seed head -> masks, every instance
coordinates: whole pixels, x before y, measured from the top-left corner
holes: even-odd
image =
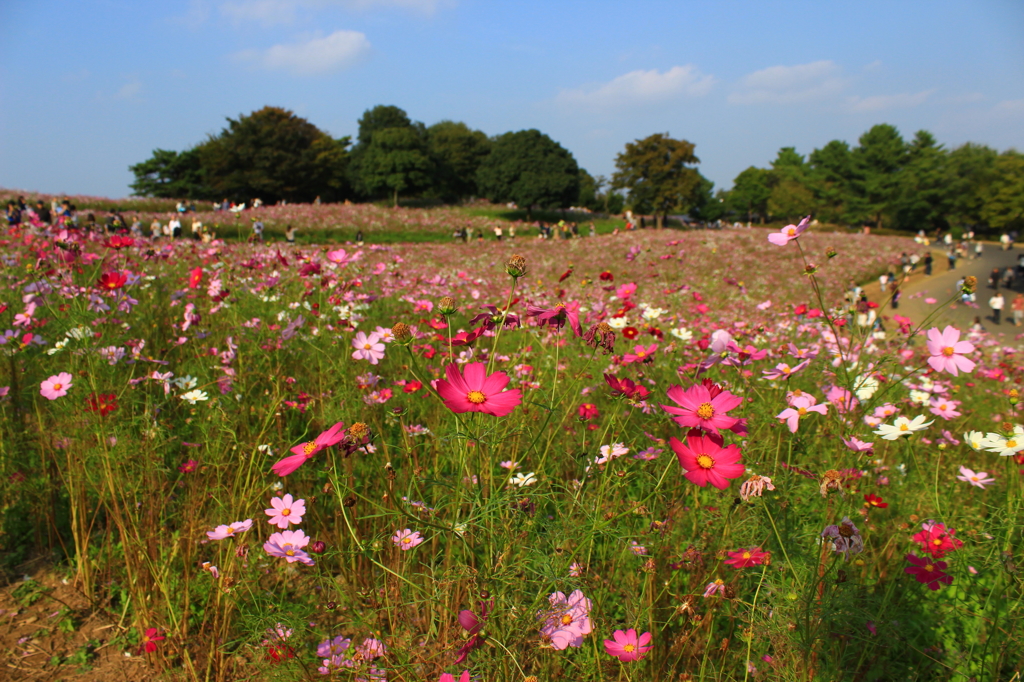
[[[365,437],[369,434],[369,428],[365,423],[357,422],[351,425],[348,430],[349,435],[357,439],[361,439]]]
[[[972,293],[975,291],[977,284],[977,278],[974,276],[969,276],[964,279],[962,287],[962,291],[965,293]]]
[[[438,309],[441,314],[445,316],[449,316],[455,313],[458,309],[455,301],[451,296],[446,296],[441,298],[438,305]]]
[[[392,326],[391,332],[396,341],[402,343],[407,342],[411,337],[411,331],[409,326],[401,321]]]
[[[826,248],[825,254],[829,260],[837,256],[837,251],[834,247],[830,246]]]
[[[520,255],[513,255],[507,262],[505,266],[505,270],[507,274],[516,279],[523,277],[527,271],[527,264],[525,258]]]

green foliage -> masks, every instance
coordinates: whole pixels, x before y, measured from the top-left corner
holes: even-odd
[[[745,217],[748,222],[758,219],[763,223],[768,215],[768,201],[771,194],[771,188],[769,184],[769,171],[751,166],[739,174],[733,181],[733,189],[725,194],[728,209]]]
[[[211,199],[210,190],[206,182],[198,147],[181,152],[159,149],[154,150],[152,158],[129,167],[136,179],[130,185],[135,195],[145,197],[164,198]]]
[[[695,145],[685,140],[676,140],[659,133],[626,145],[625,151],[616,156],[616,172],[613,177],[613,187],[628,190],[630,204],[635,212],[656,214],[660,228],[665,217],[673,210],[687,211],[695,204],[700,187],[701,175],[692,167],[700,162],[694,154]]]
[[[504,133],[494,139],[492,148],[479,167],[476,178],[480,191],[493,202],[513,202],[526,208],[529,213],[535,205],[541,208],[564,208],[570,206],[579,198],[580,186],[579,168],[571,153],[546,135],[535,129]]]
[[[1004,231],[1013,229],[1020,230],[1024,229],[1024,155],[1014,150],[1009,150],[998,157],[994,166],[994,177],[983,194],[984,200],[981,216],[994,230]]]
[[[228,127],[199,147],[198,151],[212,197],[225,197],[237,201],[249,201],[257,197],[270,204],[282,199],[292,202],[311,202],[318,196],[325,200],[335,200],[344,196],[346,189],[344,180],[347,139],[334,140],[307,121],[287,110],[275,107],[266,107],[249,115],[229,120]]]
[[[817,204],[815,213],[824,221],[836,223],[853,221],[849,214],[852,194],[853,162],[849,146],[845,141],[833,140],[820,149],[815,149],[808,157],[809,173]]]
[[[437,123],[427,128],[427,144],[430,157],[434,164],[435,169],[432,189],[436,195],[449,202],[455,202],[464,198],[477,195],[476,173],[483,160],[490,151],[491,141],[483,132],[471,129],[464,123],[445,120]]]
[[[947,154],[928,131],[917,131],[914,139],[908,147],[907,160],[900,177],[899,195],[895,203],[894,215],[896,224],[906,227],[922,229],[930,232],[949,228],[946,218],[951,203],[948,188]]]
[[[995,164],[999,154],[987,146],[968,143],[955,149],[949,154],[947,188],[951,201],[949,221],[954,224],[962,226],[983,226],[984,197],[995,176]]]
[[[852,151],[853,171],[852,187],[854,191],[851,211],[860,218],[872,220],[879,229],[883,226],[883,216],[894,209],[900,190],[900,173],[907,160],[907,147],[896,128],[887,124],[880,124],[873,127],[859,138],[859,146]]]
[[[424,138],[416,128],[409,126],[380,129],[374,132],[360,159],[360,173],[363,185],[370,194],[385,192],[392,194],[394,205],[398,206],[398,198],[401,193],[418,191],[428,187],[433,167]]]

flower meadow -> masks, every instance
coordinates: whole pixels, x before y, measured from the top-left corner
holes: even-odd
[[[847,283],[872,279],[908,246],[899,238],[815,234],[805,222],[782,229],[705,232],[650,231],[563,241],[520,239],[518,243],[377,245],[203,244],[14,226],[4,235],[0,388],[4,569],[14,579],[41,561],[112,621],[102,643],[142,660],[152,679],[605,680],[1012,679],[1024,664],[1020,609],[1024,430],[1015,351],[985,336],[905,318],[878,300],[883,327],[860,327],[846,306]]]

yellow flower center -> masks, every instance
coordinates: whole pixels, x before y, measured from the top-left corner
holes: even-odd
[[[366,350],[370,350],[372,349],[372,345],[369,343],[367,343],[363,345],[365,351]]]
[[[924,566],[924,570],[929,573],[936,571],[935,570],[935,568],[933,564],[928,564]]]
[[[786,229],[785,227],[784,233],[788,236],[794,236],[795,234],[795,228],[791,227],[787,227]]]
[[[623,647],[623,651],[627,653],[629,653],[633,652],[636,648],[633,644],[628,644]]]
[[[750,559],[752,556],[751,552],[745,550],[741,556],[742,559]]]
[[[937,538],[932,541],[935,546],[939,546],[942,544],[942,540],[941,538]]]
[[[311,455],[317,447],[317,444],[313,441],[311,441],[306,443],[303,447],[303,454],[307,456]]]
[[[696,459],[698,466],[704,469],[709,469],[713,468],[715,462],[713,458],[706,454],[701,453]]]
[[[281,510],[281,511],[282,516],[286,516],[284,517],[290,516],[291,512],[292,511],[288,508]]]
[[[562,616],[560,620],[563,625],[570,625],[573,621],[573,616],[569,613],[567,613]]]
[[[636,352],[637,357],[641,357],[641,358],[646,356],[646,354],[644,350],[640,350]]]
[[[229,535],[234,533],[235,531],[235,529],[231,526],[229,526],[226,531]]]
[[[901,431],[908,431],[909,429],[909,425],[905,423],[901,423],[903,424],[900,424],[899,429]]]
[[[486,398],[482,392],[473,390],[468,393],[467,398],[471,403],[476,404],[481,404],[485,402]]]
[[[799,416],[803,416],[806,415],[807,411],[808,410],[804,407],[799,407],[797,410]]]
[[[286,555],[290,557],[295,555],[295,551],[290,548],[285,551]]]
[[[1007,447],[1012,448],[1016,447],[1017,445],[1016,441],[1013,439],[1011,439],[1006,442]]]
[[[713,406],[709,403],[701,403],[696,412],[697,416],[701,419],[708,419],[712,418],[715,412]]]
[[[62,384],[58,383],[54,383],[56,384],[53,384],[53,390],[61,390],[62,388]]]
[[[948,357],[952,356],[956,353],[955,352],[953,347],[947,346],[942,349],[942,355]]]

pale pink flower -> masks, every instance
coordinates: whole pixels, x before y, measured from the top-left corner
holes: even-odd
[[[212,540],[222,540],[231,537],[235,537],[239,534],[248,530],[252,527],[253,519],[246,519],[246,520],[233,523],[229,525],[219,525],[212,531],[207,532],[208,537]]]
[[[302,516],[306,513],[305,504],[303,499],[294,500],[291,494],[287,494],[280,498],[271,498],[271,508],[264,510],[266,514],[271,517],[268,522],[272,525],[275,525],[282,529],[287,529],[290,524],[296,525],[301,523]]]
[[[958,480],[966,482],[984,490],[986,486],[995,482],[995,478],[989,476],[988,472],[975,472],[961,465],[959,469],[961,475],[957,476]]]
[[[808,228],[811,216],[807,216],[796,225],[791,224],[784,227],[778,233],[772,233],[767,237],[770,243],[780,246],[784,246],[792,240],[796,239]]]
[[[392,541],[397,547],[403,551],[407,551],[412,549],[423,542],[425,540],[418,531],[413,531],[409,529],[404,529],[395,533],[392,537]]]
[[[285,558],[289,563],[300,562],[306,565],[313,565],[315,561],[302,549],[309,543],[310,538],[304,535],[303,530],[299,529],[294,531],[288,530],[281,532],[273,533],[264,545],[264,550],[272,556]]]
[[[385,344],[381,342],[380,338],[375,332],[368,335],[361,331],[356,334],[352,342],[352,346],[356,349],[352,354],[352,358],[358,360],[368,360],[371,364],[375,365],[385,356]]]
[[[796,433],[798,429],[800,419],[811,412],[816,412],[823,415],[827,413],[827,405],[824,404],[816,405],[813,396],[806,394],[793,397],[790,401],[790,407],[778,414],[777,418],[787,423],[789,429],[792,433]]]
[[[964,354],[973,352],[975,348],[973,344],[967,341],[960,341],[960,331],[948,324],[943,331],[933,328],[927,331],[927,348],[931,356],[928,360],[928,364],[936,371],[946,371],[954,376],[958,376],[958,371],[968,373],[973,371],[976,363],[963,356]]]
[[[45,398],[52,400],[62,397],[68,393],[68,389],[72,386],[72,375],[66,372],[62,372],[52,376],[42,382],[40,386],[40,394]]]

